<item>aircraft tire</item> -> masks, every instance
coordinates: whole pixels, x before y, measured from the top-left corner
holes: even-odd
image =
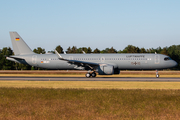
[[[96,73],[94,71],[91,75],[92,77],[96,77]]]
[[[159,74],[158,75],[157,73],[156,78],[159,78]]]
[[[86,73],[86,77],[88,78],[92,76],[91,75],[90,73]]]

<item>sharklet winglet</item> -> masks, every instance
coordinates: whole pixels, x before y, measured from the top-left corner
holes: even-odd
[[[59,58],[62,59],[64,58],[55,50],[56,56],[57,54]]]

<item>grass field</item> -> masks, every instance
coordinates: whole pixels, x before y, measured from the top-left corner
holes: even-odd
[[[11,120],[15,119],[26,120],[42,119],[44,120],[59,119],[80,120],[78,119],[87,120],[110,120],[108,119],[119,120],[133,119],[142,120],[176,120],[180,118],[180,82],[128,82],[106,81],[0,81],[0,119]],[[84,77],[84,73],[80,73],[76,74],[74,73],[68,74],[50,73],[46,72],[46,74],[33,71],[29,75],[28,71],[25,73],[11,73],[13,72],[3,73],[1,70],[0,76],[47,76],[61,76]],[[134,72],[124,72],[123,74],[111,76],[109,77],[154,77],[155,73],[151,71],[149,72],[146,71],[142,73],[136,71]],[[166,71],[161,73],[161,77],[180,77],[179,72],[170,72]]]
[[[35,120],[41,119],[45,120],[58,119],[66,119],[75,120],[80,119],[85,120],[89,119],[90,120],[107,120],[111,119],[116,120],[123,119],[127,119],[150,120],[148,119],[157,120],[176,120],[180,118],[180,90],[148,90],[136,89],[132,90],[104,89],[56,89],[34,88],[0,88],[0,119],[5,119],[9,120],[18,119],[24,120],[23,119]]]

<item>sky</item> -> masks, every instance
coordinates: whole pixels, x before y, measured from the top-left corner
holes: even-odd
[[[112,47],[119,51],[122,50],[129,45],[133,45],[138,47],[147,49],[151,48],[164,47],[174,45],[179,45],[180,37],[180,0],[0,0],[0,50],[4,47],[12,47],[11,40],[10,41],[9,31],[17,31],[19,34],[32,50],[37,47],[41,47],[48,51],[54,50],[60,44],[65,51],[69,47],[76,46],[77,48],[82,47],[91,47],[94,51],[95,47],[101,50]]]

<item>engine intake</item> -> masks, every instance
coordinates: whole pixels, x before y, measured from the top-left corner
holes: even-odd
[[[98,71],[99,75],[110,75],[114,74],[114,66],[110,65],[103,65],[105,66],[100,66],[98,67]]]

